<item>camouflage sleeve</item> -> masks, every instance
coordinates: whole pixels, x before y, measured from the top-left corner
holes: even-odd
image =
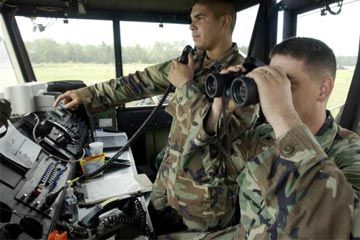
[[[227,226],[233,218],[236,207],[237,193],[237,185],[236,180],[237,172],[235,167],[230,164],[226,164],[224,155],[221,154],[216,137],[208,135],[208,140],[206,144],[198,140],[194,136],[195,131],[190,131],[189,136],[184,146],[185,148],[182,154],[179,169],[177,175],[176,193],[181,201],[183,207],[180,211],[182,215],[188,215],[187,219],[204,226],[202,230],[214,228],[222,228]],[[201,123],[192,128],[206,134]]]
[[[180,159],[177,163],[173,188],[173,194],[174,194],[179,206],[177,210],[182,217],[185,224],[191,229],[195,229],[199,231],[203,231],[215,227],[219,224],[220,213],[214,214],[214,196],[217,190],[211,186],[207,178],[211,176],[210,172],[224,172],[220,169],[222,166],[221,161],[207,164],[207,160],[204,155],[197,155],[191,160],[186,157],[182,157],[188,146],[189,145],[185,142],[182,149]],[[174,133],[173,137],[183,137],[186,139],[192,136],[194,132],[194,128],[199,129],[206,134],[203,128],[203,120],[207,113],[211,105],[209,101],[193,81],[190,81],[181,88],[177,89],[174,97],[166,110],[175,118],[182,132]],[[216,176],[211,177],[216,178]]]
[[[177,88],[173,98],[169,101],[171,101],[166,110],[169,114],[173,116],[173,118],[177,120],[177,122],[183,130],[187,132],[193,124],[193,121],[199,120],[207,111],[209,107],[209,102],[205,96],[200,90],[196,84],[193,80],[189,81],[180,88]]]
[[[133,74],[115,79],[106,82],[100,83],[77,90],[84,105],[88,112],[90,113],[103,111],[114,107],[124,103],[140,99],[157,95],[163,93],[169,84],[167,77],[171,61],[169,61],[164,63],[145,68],[144,71],[137,71]]]
[[[360,153],[360,143],[358,135],[346,129],[339,127],[338,136],[343,141],[339,141],[331,150],[334,156],[335,156],[333,160],[336,165],[341,171],[356,193],[356,196],[354,202],[353,219],[351,233],[351,239],[360,239]]]
[[[346,129],[339,127],[337,138],[340,140],[333,147],[330,152],[333,156],[333,160],[336,165],[344,174],[347,180],[352,186],[354,190],[360,192],[360,140],[359,135]]]
[[[301,125],[292,129],[277,140],[275,145],[257,155],[246,163],[246,167],[250,173],[239,177],[240,193],[240,202],[245,200],[251,189],[252,182],[256,182],[260,189],[260,194],[271,217],[275,220],[271,227],[279,228],[288,236],[292,238],[304,238],[347,239],[350,235],[354,204],[355,193],[343,174],[333,162],[327,160],[327,156],[312,134],[306,127]],[[251,214],[251,211],[242,211],[242,215]],[[242,217],[242,222],[246,224],[246,220]]]
[[[180,206],[179,213],[183,216],[185,224],[195,229],[204,230],[214,228],[222,228],[228,225],[233,218],[236,207],[237,195],[237,188],[236,177],[238,174],[238,169],[231,163],[225,161],[225,157],[219,149],[221,132],[216,131],[214,135],[209,135],[204,128],[204,120],[211,106],[211,102],[199,90],[194,84],[190,84],[178,90],[176,96],[177,100],[177,104],[173,112],[185,112],[186,114],[180,124],[182,124],[182,129],[187,129],[188,135],[186,139],[178,166],[178,170],[176,174],[176,183],[173,188]],[[251,117],[249,121],[253,121],[254,117]],[[246,122],[246,126],[251,125]]]
[[[221,117],[218,124],[220,129],[219,134],[220,138],[224,138],[226,133],[225,128],[227,128],[231,131],[231,135],[233,140],[243,135],[246,130],[253,128],[259,115],[259,104],[255,104],[247,107],[236,108],[232,113],[229,113],[227,109],[225,115],[228,117],[221,116]]]
[[[181,161],[178,162],[178,171],[176,176],[175,193],[178,197],[181,207],[179,211],[184,218],[184,223],[203,231],[209,229],[218,227],[222,228],[229,224],[233,216],[235,208],[237,193],[236,178],[234,174],[230,174],[231,170],[226,168],[223,157],[219,154],[216,136],[207,134],[204,128],[204,119],[212,104],[205,98],[201,97],[200,101],[193,102],[192,112],[187,115],[192,117],[188,126],[190,130],[187,137],[181,157]],[[206,147],[202,142],[196,141],[195,135],[200,135],[208,139],[207,143]],[[226,173],[227,169],[229,174],[227,178]],[[236,171],[232,169],[233,173]]]

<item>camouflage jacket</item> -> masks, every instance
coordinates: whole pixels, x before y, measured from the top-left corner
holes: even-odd
[[[232,156],[232,161],[236,161],[243,168],[237,179],[239,190],[239,199],[241,215],[239,226],[208,234],[195,234],[197,239],[291,239],[295,238],[304,239],[346,239],[360,237],[360,204],[359,200],[360,182],[360,137],[356,134],[337,125],[329,113],[323,126],[315,136],[303,125],[295,127],[276,140],[272,128],[269,124],[264,124],[254,129],[248,130],[238,139],[234,143],[234,152]],[[194,126],[187,142],[188,146],[182,155],[189,161],[195,161],[207,154],[211,156],[212,144],[216,139],[206,134],[199,127]],[[174,234],[173,239],[183,239],[183,234]]]
[[[217,162],[206,163],[207,159],[196,159],[203,166],[207,169],[191,169],[202,176],[201,181],[208,182],[215,186],[217,181],[224,181],[225,170],[231,177],[229,181],[229,193],[220,196],[230,199],[224,204],[224,200],[216,201],[219,197],[214,196],[222,188],[207,190],[204,184],[198,185],[192,185],[188,177],[178,171],[180,162],[179,158],[182,153],[186,138],[189,133],[190,127],[194,124],[203,124],[196,122],[202,120],[210,105],[210,101],[204,97],[204,78],[211,72],[220,70],[229,66],[243,63],[243,58],[239,53],[235,42],[224,58],[218,61],[212,61],[207,58],[205,51],[197,51],[194,56],[195,70],[194,79],[180,89],[176,89],[174,96],[170,101],[166,111],[173,116],[173,120],[165,153],[164,159],[161,164],[150,199],[158,210],[170,205],[177,210],[190,230],[199,230],[203,231],[218,226],[223,227],[228,224],[232,216],[237,193],[236,181],[237,171],[233,166],[222,167],[215,176],[211,166]],[[103,111],[123,103],[156,95],[163,93],[169,84],[167,77],[171,60],[145,69],[121,78],[115,79],[78,90],[81,99],[89,113]],[[231,126],[234,130],[241,126],[249,126],[257,116],[258,110],[257,105],[243,110],[244,114],[234,114],[230,119],[224,119],[224,126]],[[213,207],[215,203],[225,205],[218,211]],[[219,130],[219,135],[224,136],[225,130]]]

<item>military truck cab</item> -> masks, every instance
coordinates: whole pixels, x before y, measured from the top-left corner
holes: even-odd
[[[107,111],[91,115],[82,106],[77,110],[53,109],[51,104],[58,95],[70,89],[76,89],[141,71],[150,66],[179,57],[184,47],[193,44],[189,27],[189,14],[194,0],[180,1],[158,0],[145,1],[55,0],[0,0],[0,90],[4,95],[0,98],[11,99],[13,114],[2,120],[2,124],[8,120],[23,134],[35,144],[38,154],[44,148],[48,152],[35,162],[43,162],[29,166],[12,161],[6,152],[6,146],[0,146],[1,160],[1,191],[6,193],[0,199],[2,203],[26,213],[16,218],[17,222],[28,215],[45,225],[41,234],[30,236],[35,239],[45,238],[58,226],[62,199],[51,213],[43,215],[36,204],[36,197],[44,195],[35,184],[29,194],[35,199],[26,201],[29,197],[24,188],[29,181],[44,181],[44,172],[50,171],[56,177],[54,170],[59,166],[58,159],[79,159],[84,157],[89,143],[94,141],[94,130],[103,130],[108,133],[125,133],[129,139],[136,134],[136,138],[131,146],[136,172],[146,174],[151,181],[155,180],[161,150],[166,146],[172,118],[166,111],[167,100],[139,133],[138,130],[161,99],[161,95],[122,104]],[[360,83],[360,33],[357,25],[360,21],[360,0],[327,0],[323,1],[309,0],[236,0],[237,21],[232,38],[244,56],[251,56],[268,64],[270,49],[277,43],[286,38],[293,36],[313,37],[324,41],[333,49],[337,58],[338,68],[334,91],[328,103],[328,108],[342,126],[360,134],[359,122],[360,114]],[[65,185],[67,179],[72,179],[81,167],[69,160],[71,167],[60,167],[58,173],[63,170],[60,183]],[[45,163],[52,154],[56,156],[53,160],[53,165]],[[45,92],[41,97],[34,97],[39,89]],[[1,105],[1,120],[4,114],[6,107]],[[12,90],[8,88],[12,86],[26,86]],[[22,234],[19,239],[26,239],[29,235]],[[31,105],[27,99],[36,99]],[[40,125],[41,131],[33,130]]]

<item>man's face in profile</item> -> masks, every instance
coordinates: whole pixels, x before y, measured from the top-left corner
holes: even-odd
[[[190,29],[192,34],[193,40],[197,49],[204,50],[210,50],[215,47],[221,37],[220,31],[221,27],[220,18],[216,18],[214,13],[206,6],[201,4],[195,4],[193,7],[190,15],[191,19]]]

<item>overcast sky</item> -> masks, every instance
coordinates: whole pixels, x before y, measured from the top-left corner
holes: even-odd
[[[359,24],[360,22],[360,0],[349,0],[344,2],[341,14],[337,16],[329,15],[321,17],[319,10],[304,14],[298,18],[298,24],[297,35],[313,37],[323,40],[334,50],[336,55],[342,55],[353,56],[357,55],[358,51],[360,32]],[[31,41],[35,39],[46,37],[51,38],[61,43],[68,42],[84,44],[99,44],[102,42],[109,44],[113,44],[112,25],[110,21],[84,20],[69,19],[69,24],[64,24],[62,19],[53,20],[49,19],[36,19],[35,23],[40,23],[47,26],[45,32],[33,31],[33,23],[27,18],[17,18],[20,30],[25,41]],[[188,25],[172,24],[165,24],[161,29],[158,23],[145,23],[121,22],[122,45],[129,45],[139,44],[145,46],[150,46],[156,41],[161,41],[170,42],[184,40],[189,43],[192,43],[191,34]],[[250,40],[252,30],[257,10],[257,6],[239,13],[233,39],[240,46],[247,46]],[[282,23],[282,14],[279,18],[279,22]],[[282,36],[281,31],[278,36]]]

